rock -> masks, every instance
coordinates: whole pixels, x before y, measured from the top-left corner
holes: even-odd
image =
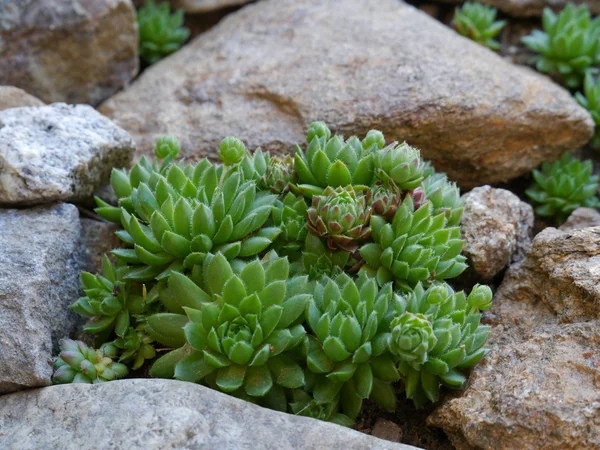
[[[344,427],[313,419],[272,411],[193,383],[171,380],[149,379],[129,379],[93,385],[61,385],[4,396],[0,404],[0,447],[11,449],[11,444],[19,443],[20,448],[51,448],[74,449],[89,448],[91,441],[96,449],[118,448],[127,449],[197,449],[201,448],[226,449],[280,449],[321,448],[349,450],[354,449],[387,449],[407,450],[416,448],[375,438]]]
[[[533,208],[508,190],[496,189],[486,185],[474,189],[463,196],[465,207],[462,222],[462,231],[465,242],[463,253],[468,257],[470,266],[483,280],[489,280],[510,264],[522,260],[531,241],[534,219]]]
[[[112,95],[129,83],[138,72],[137,37],[137,25],[135,12],[131,0],[19,0],[0,3],[0,83],[20,87],[48,103],[61,101],[72,103],[88,103],[95,105]]]
[[[225,7],[241,6],[248,3],[253,0],[171,0],[172,7],[182,9],[191,14],[203,13],[220,9],[227,8]]]
[[[101,272],[103,256],[106,254],[110,256],[110,251],[116,248],[122,247],[123,243],[115,234],[121,227],[117,224],[101,221],[84,218],[80,220],[81,224],[81,253],[82,259],[80,263],[81,269],[92,273]]]
[[[515,450],[532,449],[563,450],[600,449],[600,328],[596,322],[563,325],[552,325],[537,332],[528,340],[500,347],[494,350],[473,371],[468,389],[459,397],[447,399],[428,419],[428,425],[443,427],[458,450],[469,449],[492,449]]]
[[[58,340],[74,329],[80,319],[67,307],[79,297],[78,241],[80,233],[79,215],[76,207],[68,203],[23,210],[0,210],[0,301],[0,383],[0,394],[26,388],[49,385],[52,372],[51,357]],[[0,430],[7,431],[1,424]]]
[[[14,108],[0,112],[0,168],[0,204],[25,205],[58,201],[77,201],[89,196],[98,188],[106,184],[113,167],[122,167],[130,162],[134,149],[134,143],[129,135],[91,107],[86,105],[54,104],[40,107]]]
[[[12,86],[0,86],[0,111],[11,108],[30,106],[41,106],[45,104],[42,101],[29,94],[23,90]]]
[[[382,439],[394,442],[400,442],[402,438],[402,429],[398,425],[391,421],[379,418],[376,422],[371,433],[371,435],[376,437]]]
[[[208,156],[215,159],[220,140],[227,135],[239,136],[249,147],[278,152],[290,152],[294,143],[303,143],[308,125],[315,120],[325,120],[337,133],[363,135],[371,128],[381,129],[389,141],[404,140],[421,149],[424,156],[466,188],[506,180],[527,173],[543,161],[556,159],[565,151],[575,149],[589,140],[594,128],[590,115],[577,104],[566,90],[528,69],[513,66],[489,50],[462,37],[424,13],[397,0],[265,0],[242,8],[165,60],[152,66],[128,89],[105,102],[100,109],[131,134],[139,145],[138,155],[150,153],[156,139],[163,134],[175,134],[182,142],[182,154],[193,161]]]
[[[561,10],[570,2],[577,4],[586,4],[594,15],[600,14],[600,0],[479,0],[480,3],[490,5],[509,15],[521,17],[541,16],[545,7],[550,7],[557,11]],[[448,3],[462,3],[462,0],[439,0]]]
[[[567,231],[584,228],[592,227],[596,227],[600,226],[600,213],[596,209],[590,208],[581,208],[577,208],[569,217],[564,224],[558,228],[563,231]]]

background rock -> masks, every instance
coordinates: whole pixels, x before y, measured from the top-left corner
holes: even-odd
[[[482,364],[476,367],[471,377],[469,387],[460,397],[449,399],[428,418],[428,424],[444,428],[458,450],[467,449],[488,449],[521,450],[529,449],[566,450],[595,449],[600,448],[600,328],[596,322],[565,325],[554,325],[538,332],[526,341],[500,347],[485,358]]]
[[[462,231],[465,242],[463,253],[468,257],[471,268],[484,280],[489,280],[510,264],[522,260],[531,241],[534,219],[533,209],[530,205],[522,201],[510,191],[483,186],[474,189],[463,196],[465,210],[462,219]]]
[[[0,3],[0,83],[19,87],[47,102],[89,103],[96,105],[125,86],[138,72],[136,15],[131,0],[18,0]]]
[[[94,385],[61,385],[4,396],[0,404],[0,447],[10,449],[16,443],[22,448],[50,448],[75,449],[88,448],[92,439],[94,448],[159,449],[165,448],[176,449],[208,448],[215,449],[314,449],[321,448],[346,450],[373,449],[408,450],[416,448],[375,438],[344,427],[321,421],[272,411],[193,383],[170,380],[129,379]]]
[[[267,0],[242,8],[168,58],[149,68],[131,87],[103,104],[101,110],[132,134],[139,146],[139,154],[150,152],[157,137],[171,133],[182,140],[182,153],[193,161],[208,156],[215,159],[219,141],[226,135],[236,135],[253,148],[260,146],[265,150],[288,152],[294,143],[303,143],[307,126],[314,120],[324,120],[338,133],[363,135],[371,128],[381,129],[389,140],[404,140],[420,148],[426,158],[433,160],[435,167],[467,187],[510,179],[585,143],[594,129],[589,114],[579,107],[567,91],[525,68],[517,68],[483,47],[461,37],[424,13],[397,0]]]
[[[86,105],[54,104],[35,108],[14,108],[0,112],[0,168],[0,204],[24,205],[57,201],[77,201],[89,196],[98,188],[107,183],[112,168],[127,165],[131,159],[134,149],[134,143],[129,135],[91,107]]]
[[[0,111],[7,109],[16,107],[35,106],[41,106],[45,104],[42,101],[29,94],[23,90],[12,86],[0,86]]]
[[[76,207],[68,203],[25,210],[0,210],[0,301],[0,394],[30,387],[50,385],[52,351],[58,340],[74,329],[80,319],[66,307],[78,298],[79,290],[78,241],[80,233],[79,215]],[[6,429],[0,424],[0,429],[5,433]]]
[[[543,11],[544,7],[550,7],[556,10],[561,10],[570,2],[577,4],[587,4],[593,14],[600,14],[600,0],[477,0],[483,4],[487,4],[492,6],[507,14],[518,17],[523,16],[541,16]],[[447,3],[462,3],[462,0],[438,0]]]
[[[563,231],[567,231],[584,228],[592,227],[596,227],[600,226],[600,213],[596,209],[590,208],[578,208],[573,211],[564,224],[558,228]]]
[[[170,1],[174,8],[180,8],[191,14],[203,13],[228,7],[237,6],[241,6],[253,0],[170,0]]]
[[[80,220],[81,224],[81,246],[82,250],[81,255],[82,259],[80,263],[81,269],[93,273],[101,272],[102,268],[102,261],[104,254],[110,255],[110,251],[123,246],[123,242],[114,233],[121,228],[118,224],[84,218]]]

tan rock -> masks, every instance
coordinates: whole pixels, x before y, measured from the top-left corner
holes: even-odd
[[[170,0],[174,8],[180,8],[191,14],[203,13],[234,6],[240,6],[250,2],[252,0]]]
[[[600,226],[600,213],[596,209],[590,208],[583,208],[578,208],[573,211],[564,224],[558,228],[563,231],[567,231],[584,228]]]
[[[123,245],[122,241],[114,233],[120,229],[119,225],[112,223],[85,218],[81,218],[81,234],[80,238],[81,252],[81,258],[80,265],[81,269],[93,273],[101,272],[102,268],[102,261],[105,254],[110,255],[110,251]]]
[[[324,120],[338,133],[364,135],[370,128],[380,128],[389,140],[404,140],[420,148],[425,157],[467,188],[513,178],[588,141],[594,126],[589,114],[579,107],[567,91],[527,69],[515,67],[487,49],[461,37],[424,13],[397,0],[264,0],[235,12],[172,56],[151,67],[128,89],[103,104],[101,110],[133,135],[139,146],[139,154],[150,152],[157,137],[172,133],[182,140],[183,154],[194,161],[208,155],[215,159],[218,144],[225,135],[237,135],[251,148],[262,146],[264,150],[289,152],[293,143],[303,143],[307,126],[314,120]]]
[[[0,3],[0,84],[7,84],[19,87],[47,102],[89,103],[95,105],[109,97],[129,83],[138,71],[137,42],[137,25],[135,13],[131,0],[21,0]]]
[[[549,7],[559,10],[565,7],[569,2],[577,4],[586,4],[590,9],[593,14],[600,14],[600,0],[479,0],[480,3],[487,4],[497,8],[507,14],[519,17],[537,16],[541,16],[544,8]],[[462,0],[439,0],[448,3],[462,3]]]
[[[459,397],[449,399],[428,418],[428,425],[443,427],[458,450],[477,449],[526,450],[532,449],[564,450],[600,449],[600,327],[594,322],[564,325],[552,325],[536,333],[527,340],[496,348],[474,369],[468,389]]]
[[[378,418],[372,430],[371,435],[378,438],[394,442],[401,442],[402,437],[403,433],[401,428],[395,423],[391,421],[380,418]]]
[[[534,219],[533,209],[530,205],[522,201],[511,192],[503,189],[496,189],[486,185],[474,189],[463,196],[464,204],[464,212],[462,220],[462,231],[465,242],[463,253],[468,257],[471,268],[484,280],[489,280],[510,264],[522,260],[531,241]]]
[[[29,106],[41,106],[45,103],[21,89],[11,86],[0,86],[0,111],[11,108]]]

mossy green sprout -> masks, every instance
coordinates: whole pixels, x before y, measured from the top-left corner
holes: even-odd
[[[493,50],[500,50],[500,43],[494,39],[502,30],[506,24],[505,20],[496,21],[497,10],[493,7],[474,2],[465,2],[462,7],[456,8],[452,24],[455,30],[460,34],[472,40]]]

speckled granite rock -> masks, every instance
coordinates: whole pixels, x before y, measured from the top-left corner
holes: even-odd
[[[78,241],[80,234],[79,214],[75,206],[67,203],[24,210],[0,210],[0,301],[0,394],[26,388],[49,385],[52,372],[51,360],[53,345],[57,345],[58,340],[74,330],[80,320],[67,306],[79,297],[79,254]],[[0,423],[0,441],[6,429]]]
[[[45,103],[21,89],[11,86],[0,86],[0,111],[11,108],[30,106],[41,106]]]
[[[389,140],[404,140],[421,149],[425,157],[432,160],[436,168],[467,187],[506,180],[528,172],[545,160],[552,160],[590,140],[594,122],[566,90],[528,69],[512,65],[485,48],[462,37],[424,13],[398,0],[266,0],[247,6],[229,16],[171,56],[151,67],[128,89],[105,102],[100,110],[133,135],[139,146],[138,156],[150,152],[158,136],[171,133],[182,140],[182,154],[194,161],[206,156],[216,158],[219,140],[228,135],[238,136],[252,148],[260,146],[267,151],[290,152],[294,143],[303,143],[307,126],[314,120],[325,120],[337,133],[362,135],[372,128],[381,129]]]
[[[0,447],[4,449],[28,448],[43,449],[60,448],[65,450],[89,448],[92,441],[94,449],[217,449],[221,450],[250,449],[280,450],[285,449],[312,449],[357,450],[362,449],[416,450],[416,447],[386,441],[334,424],[266,409],[197,384],[172,380],[148,379],[131,379],[93,385],[61,385],[3,396],[0,402]]]
[[[17,205],[27,205],[60,201],[77,201],[89,196],[98,188],[106,184],[113,167],[121,167],[128,164],[134,151],[134,143],[129,135],[88,105],[68,105],[59,103],[40,107],[14,108],[0,112],[0,204]]]
[[[596,227],[600,226],[600,212],[592,208],[577,208],[559,228],[559,229],[563,231],[567,231],[584,228],[592,227]]]
[[[522,201],[510,191],[483,186],[474,189],[463,196],[464,204],[464,212],[462,220],[462,232],[465,242],[463,253],[469,258],[469,264],[476,274],[484,280],[489,280],[510,264],[522,260],[531,242],[534,220],[533,208],[528,204]]]
[[[10,0],[0,2],[0,83],[19,87],[48,103],[60,101],[72,103],[84,103],[97,104],[124,87],[138,72],[136,15],[131,0]]]

